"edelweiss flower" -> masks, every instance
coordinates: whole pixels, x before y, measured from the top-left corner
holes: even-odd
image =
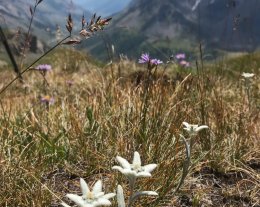
[[[242,75],[244,78],[251,78],[256,74],[252,73],[247,73],[243,72]]]
[[[184,129],[191,135],[189,136],[193,136],[197,135],[197,133],[203,129],[205,129],[209,127],[205,125],[197,126],[199,125],[193,125],[186,122],[183,122],[183,124],[185,127]]]
[[[133,163],[131,164],[125,159],[119,156],[116,157],[116,159],[119,163],[122,166],[113,166],[112,169],[117,170],[119,170],[122,174],[126,175],[129,179],[133,178],[142,177],[151,177],[151,173],[157,166],[157,164],[150,164],[142,166],[140,156],[138,152],[134,152],[134,154]]]
[[[87,207],[106,206],[111,205],[111,202],[107,199],[109,199],[115,196],[115,193],[104,194],[104,192],[102,192],[102,181],[100,180],[97,181],[94,186],[92,191],[91,192],[86,182],[81,178],[80,177],[80,182],[82,194],[82,196],[79,196],[75,194],[67,194],[66,196],[77,204],[78,206],[83,207]],[[67,204],[62,203],[63,206],[66,206]]]

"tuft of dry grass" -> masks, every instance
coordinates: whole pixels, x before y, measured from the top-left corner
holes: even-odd
[[[111,170],[117,155],[131,159],[133,152],[138,151],[145,163],[159,163],[152,178],[138,181],[142,189],[156,190],[160,196],[151,200],[143,199],[135,206],[260,206],[259,183],[260,162],[259,137],[259,69],[251,69],[257,74],[252,83],[252,91],[251,106],[249,110],[240,71],[218,70],[233,67],[236,60],[219,65],[204,66],[204,76],[197,75],[195,70],[179,69],[174,66],[168,67],[164,75],[161,67],[152,78],[148,91],[144,88],[145,80],[136,81],[137,76],[132,74],[146,74],[143,69],[131,62],[113,63],[112,68],[100,67],[85,64],[83,59],[77,60],[78,55],[70,56],[70,60],[78,63],[65,68],[65,59],[58,59],[52,72],[46,75],[47,87],[37,72],[28,72],[25,78],[29,86],[22,88],[18,83],[10,88],[1,98],[0,123],[0,173],[0,206],[58,206],[61,200],[69,201],[64,197],[66,193],[80,193],[78,182],[79,176],[93,183],[96,179],[103,178],[106,191],[114,192],[118,183],[123,184],[127,188],[122,176]],[[207,124],[210,128],[209,132],[198,134],[192,153],[192,167],[184,184],[177,194],[172,194],[181,176],[182,166],[185,156],[185,148],[179,135],[184,133],[182,124],[183,120],[195,124]],[[55,103],[47,107],[39,101],[42,95],[49,95],[55,99]],[[2,74],[2,84],[11,78],[7,71]],[[119,67],[121,77],[115,75]],[[247,61],[252,68],[256,63]],[[202,102],[203,102],[203,115],[201,111]],[[115,201],[112,206],[117,206]]]

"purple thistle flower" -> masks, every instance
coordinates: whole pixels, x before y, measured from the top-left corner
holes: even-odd
[[[180,65],[184,67],[190,67],[190,63],[184,60],[183,60],[179,62]]]
[[[74,83],[72,80],[67,80],[66,83],[70,88]]]
[[[140,60],[139,58],[139,63],[143,63],[141,64],[145,63],[149,63],[150,59],[149,54],[145,53],[146,54],[142,54]]]
[[[148,65],[148,69],[151,69],[160,64],[163,63],[161,60],[157,59],[151,59],[148,53],[145,53],[141,55],[141,57],[138,62],[142,64],[147,63]]]
[[[183,53],[180,53],[176,55],[176,57],[175,55],[176,59],[180,60],[181,59],[185,59],[186,57],[187,56]]]
[[[151,64],[156,65],[162,64],[163,62],[161,60],[157,59],[153,59],[149,62],[151,62]]]
[[[50,70],[52,70],[52,66],[47,64],[41,64],[43,65],[39,65],[35,68],[38,70],[42,72],[52,71]]]
[[[54,104],[54,98],[49,96],[50,95],[47,95],[45,96],[40,99],[41,103],[44,103],[49,105]]]

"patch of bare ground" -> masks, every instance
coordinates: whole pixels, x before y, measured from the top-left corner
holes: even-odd
[[[260,164],[259,160],[254,159],[246,163],[246,166],[251,170],[246,170],[238,168],[237,170],[231,170],[226,172],[222,172],[207,166],[203,166],[192,174],[189,179],[186,180],[186,185],[179,194],[174,203],[174,206],[181,207],[200,206],[209,207],[207,206],[218,207],[260,207],[260,179],[259,181]]]

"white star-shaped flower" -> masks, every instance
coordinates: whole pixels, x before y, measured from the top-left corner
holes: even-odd
[[[203,129],[207,129],[209,127],[206,125],[201,125],[201,126],[190,124],[186,122],[183,122],[184,127],[185,126],[184,130],[185,130],[191,135],[189,136],[193,136],[197,135],[197,133]]]
[[[116,159],[119,163],[122,166],[113,166],[112,169],[118,170],[129,178],[146,177],[151,177],[151,173],[157,166],[157,164],[150,164],[142,166],[140,155],[138,152],[134,152],[134,156],[132,164],[131,164],[125,159],[119,156],[116,157]]]
[[[99,180],[95,183],[92,191],[91,192],[86,182],[81,178],[80,179],[80,183],[82,194],[82,196],[79,196],[75,194],[67,194],[66,196],[71,200],[75,202],[78,206],[83,207],[90,207],[103,206],[107,206],[111,205],[111,201],[110,203],[109,199],[115,196],[115,193],[112,193],[106,194],[103,192],[102,191],[102,182],[103,181]],[[62,205],[67,207],[68,205],[64,203],[62,203]]]
[[[252,73],[247,73],[243,72],[242,75],[244,78],[251,78],[256,74]]]

